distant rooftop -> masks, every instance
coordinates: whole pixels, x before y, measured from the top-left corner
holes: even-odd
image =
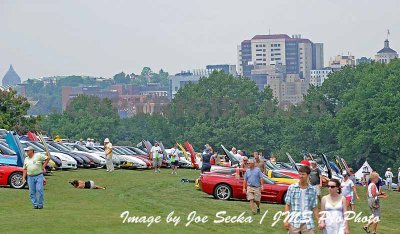
[[[13,86],[21,83],[21,79],[18,74],[14,70],[12,65],[10,65],[9,69],[5,75],[2,80],[2,85],[5,86]]]
[[[252,40],[257,39],[290,39],[290,37],[288,35],[284,34],[274,34],[272,35],[257,35],[252,38]]]
[[[390,48],[389,44],[389,40],[387,38],[384,42],[384,48],[377,52],[378,54],[385,53],[392,53],[396,54],[398,53],[394,50]]]

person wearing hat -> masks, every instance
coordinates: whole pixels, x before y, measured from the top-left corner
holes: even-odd
[[[114,170],[114,166],[112,160],[112,152],[113,150],[112,145],[109,139],[110,138],[105,138],[104,143],[104,149],[106,157],[106,164],[107,172],[113,172]]]
[[[157,173],[160,173],[160,169],[162,162],[162,152],[161,148],[158,143],[157,140],[152,147],[150,151],[150,159],[154,160],[153,161],[153,166],[155,171],[153,172]]]
[[[391,168],[387,168],[387,171],[385,173],[386,183],[387,181],[387,187],[390,192],[392,189],[392,182],[393,174],[391,170]]]
[[[82,137],[80,140],[75,143],[78,145],[84,146],[85,144],[83,141]]]
[[[250,210],[251,208],[253,214],[260,214],[260,210],[261,192],[262,192],[264,188],[263,187],[264,183],[263,174],[259,168],[255,167],[255,163],[253,159],[249,159],[248,162],[248,166],[249,166],[244,175],[243,190],[243,194],[244,192],[247,196],[247,200],[251,201],[250,202]],[[255,209],[255,208],[255,203],[257,207],[257,209]]]
[[[42,209],[44,205],[44,191],[43,187],[44,183],[44,178],[43,173],[47,165],[50,160],[50,156],[46,155],[42,153],[35,153],[33,146],[29,146],[24,149],[27,156],[24,161],[23,168],[23,183],[25,183],[27,178],[29,189],[30,198],[34,209]]]
[[[355,195],[358,201],[359,199],[359,197],[353,181],[349,179],[349,173],[345,170],[343,170],[342,174],[343,178],[341,182],[342,191],[342,195],[345,197],[346,201],[346,206],[347,210],[350,210],[351,208],[351,203],[350,205],[353,196]]]
[[[91,145],[90,140],[91,142],[91,138],[87,138],[86,144],[85,145],[86,147],[90,147]]]

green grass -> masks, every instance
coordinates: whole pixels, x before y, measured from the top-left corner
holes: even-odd
[[[72,171],[57,171],[47,178],[48,183],[45,188],[45,207],[42,211],[32,209],[27,189],[21,190],[6,188],[0,188],[0,233],[122,233],[126,232],[133,233],[241,233],[249,232],[254,233],[286,233],[281,222],[272,228],[273,216],[276,212],[283,210],[283,205],[262,203],[261,207],[262,212],[269,210],[262,224],[260,224],[261,215],[252,216],[249,212],[248,202],[242,201],[219,201],[206,194],[194,189],[194,183],[180,183],[180,178],[187,178],[194,179],[198,177],[199,171],[181,169],[178,176],[170,175],[170,170],[162,170],[162,174],[155,174],[151,171],[118,170],[111,174],[106,173],[103,169],[96,170],[90,169],[81,169]],[[382,213],[383,219],[379,226],[379,233],[399,233],[398,226],[398,213],[400,206],[400,193],[390,192],[390,197],[382,202]],[[143,224],[122,223],[123,219],[119,217],[123,211],[129,211],[131,216],[161,216],[161,223],[153,224],[149,227]],[[253,218],[253,223],[248,224],[226,223],[214,224],[215,216],[218,211],[226,211],[229,216],[237,216],[246,211],[245,217],[249,216]],[[77,190],[67,183],[71,179],[94,180],[98,185],[107,186],[107,190]],[[209,222],[202,224],[192,224],[186,228],[187,217],[192,211],[196,211],[199,216],[208,216]],[[365,188],[360,188],[361,200],[357,202],[357,210],[369,215],[365,195]],[[174,216],[180,216],[181,220],[177,226],[166,222],[167,215],[174,210]],[[350,226],[351,233],[362,233],[362,224],[352,222]]]

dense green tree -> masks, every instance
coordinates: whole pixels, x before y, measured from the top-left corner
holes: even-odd
[[[18,95],[15,90],[9,89],[11,90],[0,90],[0,128],[10,130],[14,130],[20,134],[24,134],[30,130],[39,130],[39,127],[37,123],[42,117],[37,117],[27,116],[27,110],[29,109],[30,105],[26,98]]]

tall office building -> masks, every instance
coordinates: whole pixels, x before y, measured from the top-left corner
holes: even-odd
[[[303,38],[299,35],[294,35],[291,37],[285,34],[275,34],[273,35],[256,35],[250,40],[244,40],[238,47],[238,73],[251,79],[251,74],[254,69],[261,68],[262,66],[277,65],[285,66],[285,70],[287,74],[299,74],[300,79],[310,79],[310,69],[320,69],[324,67],[323,56],[323,43],[314,43],[308,39]]]

